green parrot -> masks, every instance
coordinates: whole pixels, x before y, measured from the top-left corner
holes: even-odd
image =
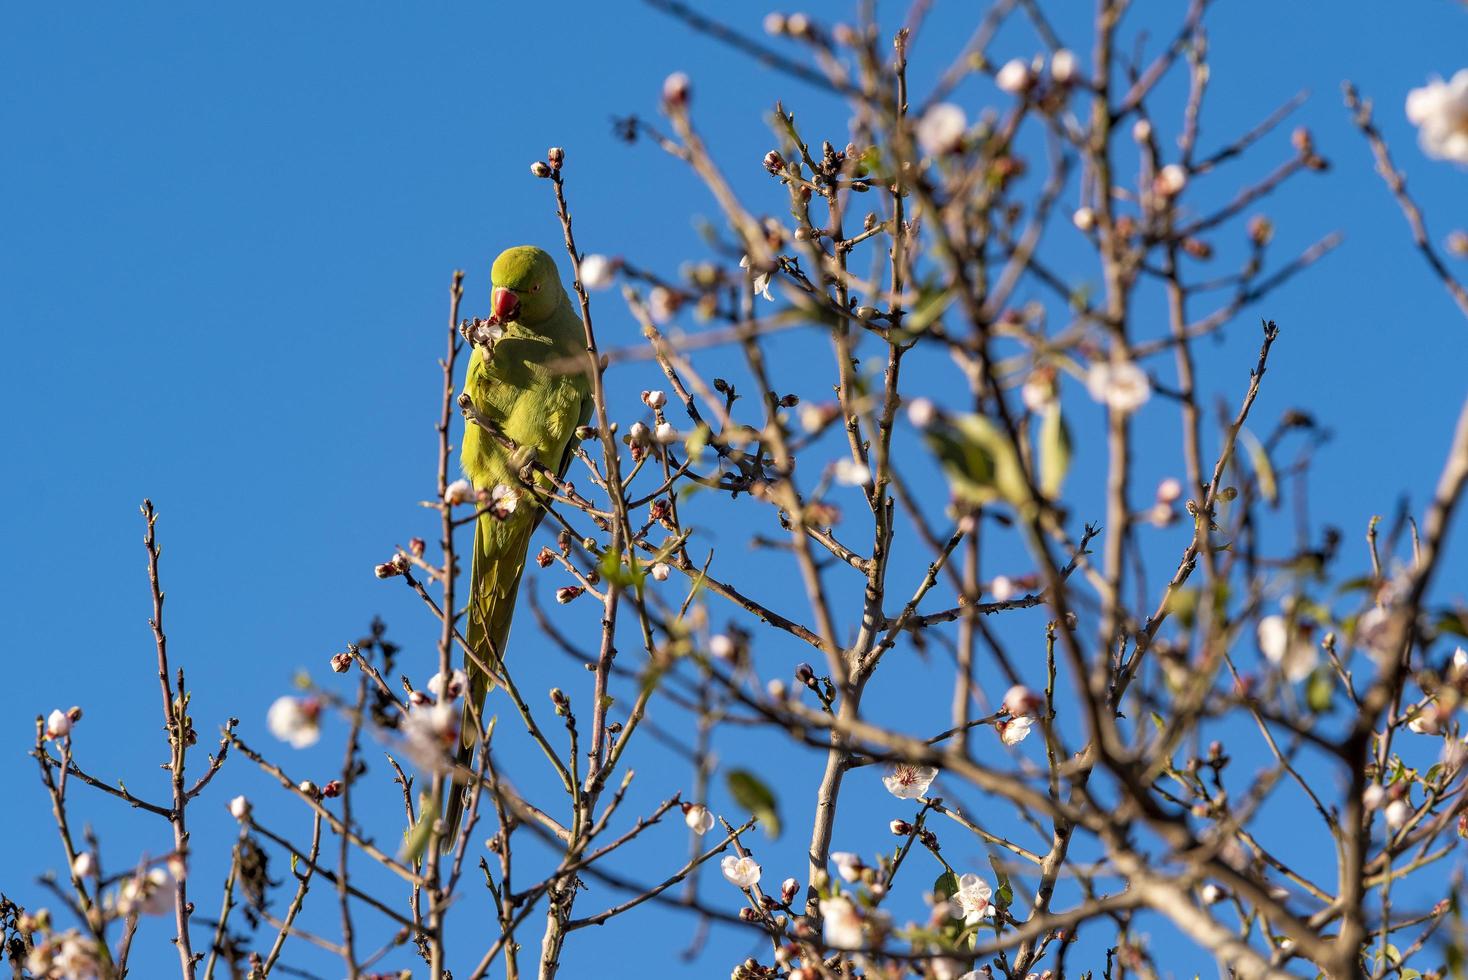
[[[496,487],[518,487],[516,475],[537,461],[564,477],[577,444],[576,430],[590,421],[593,409],[591,383],[584,371],[564,369],[587,351],[583,324],[550,255],[537,247],[518,246],[500,253],[492,267],[491,313],[504,332],[490,348],[474,347],[464,387],[477,413],[495,424],[518,448],[512,453],[474,421],[467,422],[461,450],[462,469],[477,489],[493,492]],[[504,655],[519,584],[534,533],[545,513],[528,491],[522,491],[514,508],[506,514],[483,513],[476,522],[465,635],[469,647],[480,661],[491,665]],[[487,723],[482,706],[495,681],[466,656],[467,687],[457,763],[466,767],[472,758],[478,725]],[[447,793],[444,847],[452,847],[465,802],[462,782]]]

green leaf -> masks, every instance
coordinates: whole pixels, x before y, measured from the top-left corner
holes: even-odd
[[[1028,501],[1028,492],[1014,445],[986,417],[970,414],[935,420],[923,434],[948,479],[954,495],[964,502],[980,505],[1003,499],[1018,508]]]
[[[1311,673],[1306,686],[1306,699],[1307,705],[1311,711],[1317,714],[1328,712],[1331,708],[1335,685],[1334,672],[1328,667],[1321,666]]]
[[[404,845],[400,858],[406,863],[412,864],[420,859],[428,846],[432,836],[433,825],[439,814],[431,795],[425,793],[420,796],[421,811],[418,819],[412,827],[406,832]]]
[[[934,894],[944,901],[950,900],[960,889],[959,877],[954,871],[945,871],[935,880],[933,888]]]
[[[604,551],[598,563],[598,570],[604,580],[624,588],[631,588],[640,587],[645,577],[645,573],[640,568],[630,569],[623,563],[619,554],[609,549]]]
[[[1238,435],[1248,455],[1262,494],[1267,503],[1272,507],[1277,506],[1279,499],[1278,484],[1274,468],[1263,445],[1247,428],[1240,428]]]
[[[763,781],[747,770],[739,769],[728,772],[726,779],[727,788],[732,798],[758,820],[770,839],[779,838],[781,827],[777,801],[773,793]]]
[[[940,317],[957,296],[957,291],[953,289],[935,290],[925,286],[920,289],[918,300],[913,309],[903,320],[903,326],[910,333],[920,333]]]
[[[1063,418],[1059,403],[1056,399],[1048,405],[1044,413],[1040,435],[1040,473],[1041,491],[1047,498],[1054,499],[1059,496],[1060,490],[1071,463],[1072,455],[1072,443],[1068,428]]]

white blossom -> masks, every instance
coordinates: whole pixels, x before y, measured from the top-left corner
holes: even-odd
[[[837,482],[847,486],[868,486],[872,484],[873,478],[872,472],[867,465],[852,458],[842,458],[834,464],[834,475]]]
[[[938,773],[937,768],[906,763],[897,763],[891,767],[883,779],[884,784],[890,793],[900,799],[918,799],[925,794]]]
[[[995,722],[1003,744],[1013,746],[1024,740],[1029,734],[1034,723],[1033,717],[1029,715],[1023,715],[1004,721]]]
[[[915,135],[920,146],[927,155],[940,155],[958,150],[961,146],[968,125],[965,111],[955,104],[946,102],[936,104],[927,110],[916,125]]]
[[[1154,181],[1154,190],[1159,194],[1166,197],[1173,197],[1181,193],[1188,181],[1188,176],[1184,167],[1179,164],[1174,163],[1163,166],[1159,171]]]
[[[761,876],[761,868],[752,857],[747,855],[743,856],[726,855],[721,862],[721,869],[724,876],[730,883],[741,889],[749,889],[758,884]]]
[[[842,896],[819,900],[819,906],[824,925],[824,936],[827,946],[838,949],[860,949],[864,943],[864,922],[857,907],[849,899]]]
[[[1258,645],[1266,658],[1283,672],[1287,680],[1294,683],[1305,679],[1316,666],[1318,655],[1316,649],[1307,632],[1297,624],[1292,627],[1283,616],[1273,615],[1261,619],[1257,628]]]
[[[710,653],[715,657],[722,660],[730,660],[734,655],[736,646],[732,638],[725,634],[716,634],[710,637],[709,646]]]
[[[1385,789],[1380,783],[1370,783],[1363,792],[1362,798],[1363,806],[1368,810],[1378,809],[1383,803],[1385,796]]]
[[[655,431],[655,436],[657,441],[662,444],[667,445],[680,441],[682,437],[678,430],[670,423],[666,422],[662,422],[657,424]]]
[[[1133,124],[1132,131],[1133,139],[1139,144],[1148,142],[1152,135],[1153,130],[1152,125],[1148,119],[1139,119]]]
[[[1437,706],[1433,703],[1429,703],[1411,717],[1407,722],[1407,726],[1413,733],[1431,735],[1439,733],[1440,728],[1440,716]]]
[[[82,852],[76,856],[71,865],[71,873],[77,878],[83,878],[90,877],[95,871],[96,863],[92,852]]]
[[[689,77],[685,72],[678,71],[670,74],[666,77],[662,87],[662,94],[664,102],[668,104],[680,104],[687,101],[692,86]]]
[[[665,581],[670,577],[671,568],[666,562],[657,562],[650,567],[649,573],[654,580],[660,582]]]
[[[282,696],[272,703],[267,714],[267,726],[272,735],[296,748],[306,748],[318,741],[320,736],[320,705],[314,699],[301,699],[291,696]]]
[[[678,300],[675,294],[665,287],[657,286],[650,291],[648,297],[648,313],[655,323],[665,323],[672,319],[677,310]]]
[[[25,959],[26,970],[36,977],[48,980],[93,980],[104,975],[95,940],[82,935],[79,931],[72,929],[62,933],[52,933],[37,941]]]
[[[1453,161],[1462,164],[1468,164],[1468,68],[1459,70],[1448,82],[1436,77],[1425,86],[1411,91],[1406,100],[1406,114],[1409,121],[1419,128],[1419,143],[1424,153],[1431,158]]]
[[[832,852],[829,859],[836,867],[839,876],[846,882],[853,882],[859,879],[864,868],[864,864],[858,854],[850,852]]]
[[[916,398],[909,403],[907,413],[909,422],[917,429],[925,430],[937,419],[937,408],[931,400],[924,398]]]
[[[1358,617],[1356,625],[1356,640],[1378,656],[1386,656],[1392,652],[1386,647],[1390,636],[1389,628],[1391,615],[1387,609],[1380,606],[1373,606]]]
[[[804,403],[799,410],[799,419],[802,429],[807,433],[814,433],[820,430],[830,421],[833,416],[828,406],[815,403]]]
[[[1449,737],[1444,739],[1443,747],[1440,756],[1440,761],[1446,770],[1450,772],[1455,771],[1468,761],[1468,740]]]
[[[461,696],[468,689],[468,680],[466,672],[461,669],[453,669],[446,682],[442,672],[436,673],[431,677],[425,686],[428,691],[438,698],[445,698],[452,700]]]
[[[583,257],[580,262],[578,268],[579,279],[584,287],[589,290],[596,290],[608,287],[612,283],[615,272],[615,265],[612,260],[601,254],[590,254]]]
[[[504,336],[504,328],[500,323],[489,320],[475,320],[470,332],[470,343],[478,347],[490,348]]]
[[[1413,814],[1413,809],[1410,803],[1404,799],[1396,799],[1387,805],[1384,813],[1387,826],[1394,830],[1401,828]]]
[[[656,410],[662,408],[667,402],[666,394],[661,390],[651,390],[642,392],[641,399],[649,408]]]
[[[999,575],[993,578],[989,584],[989,591],[994,600],[998,602],[1005,602],[1013,597],[1015,590],[1012,580],[1007,576]]]
[[[509,517],[516,509],[521,497],[521,492],[518,488],[502,483],[494,486],[490,492],[489,499],[489,511],[497,518],[503,520]]]
[[[456,505],[466,503],[474,499],[474,491],[469,481],[465,479],[459,479],[447,485],[444,494],[444,502],[450,505]]]
[[[451,701],[440,701],[433,704],[411,704],[402,722],[400,730],[403,737],[405,752],[421,770],[433,773],[447,773],[451,767],[450,751],[458,746],[459,738],[459,712]]]
[[[1227,893],[1217,884],[1211,882],[1204,885],[1200,892],[1200,896],[1204,903],[1210,905],[1215,904],[1226,896]]]
[[[1009,61],[999,69],[995,77],[995,84],[1001,91],[1014,95],[1022,93],[1030,86],[1032,79],[1029,63],[1022,59],[1016,58]]]
[[[1088,232],[1094,228],[1096,223],[1096,217],[1093,208],[1083,206],[1077,209],[1072,216],[1072,221],[1076,228],[1084,232]]]
[[[1068,49],[1062,48],[1057,50],[1052,54],[1050,64],[1050,75],[1055,82],[1062,85],[1068,84],[1074,80],[1078,67],[1076,55]]]
[[[755,292],[766,300],[773,301],[774,298],[771,293],[770,284],[772,276],[770,272],[758,272],[752,276],[752,285]],[[740,266],[747,269],[750,267],[749,255],[741,257]]]
[[[45,732],[46,737],[52,739],[62,738],[70,734],[73,724],[69,714],[59,709],[55,709],[47,717]]]
[[[628,428],[628,439],[633,446],[645,446],[651,443],[652,436],[652,432],[643,422],[637,422]]]
[[[1025,685],[1014,685],[1006,692],[1002,704],[1003,708],[1012,716],[1016,717],[1034,714],[1044,703],[1041,697]]]
[[[687,826],[697,834],[701,836],[709,831],[714,826],[715,820],[714,816],[704,804],[690,804],[684,814]]]
[[[1145,372],[1132,361],[1115,362],[1098,362],[1090,367],[1087,378],[1088,390],[1094,400],[1104,403],[1117,412],[1132,412],[1139,408],[1149,399],[1151,392],[1150,383]]]
[[[1164,504],[1170,504],[1176,502],[1182,496],[1182,486],[1179,480],[1169,477],[1159,482],[1156,493],[1157,501]]]
[[[252,807],[248,799],[243,795],[238,795],[230,800],[228,805],[230,814],[237,820],[243,822],[248,819],[251,813]]]
[[[969,873],[959,877],[959,888],[950,901],[950,916],[957,918],[963,918],[966,925],[974,925],[994,915],[994,907],[991,902],[992,890],[988,883],[975,874]]]
[[[1455,675],[1461,675],[1468,671],[1468,650],[1465,650],[1462,646],[1458,646],[1455,650],[1450,663],[1450,674]]]
[[[172,906],[172,895],[169,887],[170,877],[163,868],[153,868],[142,874],[129,877],[120,887],[117,900],[117,909],[123,915],[156,915],[166,913]]]
[[[1038,414],[1043,412],[1056,401],[1056,385],[1049,372],[1045,371],[1032,372],[1021,388],[1022,401],[1028,410]]]

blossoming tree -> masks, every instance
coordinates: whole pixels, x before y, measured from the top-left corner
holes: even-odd
[[[1297,103],[1217,147],[1198,135],[1210,81],[1201,1],[1156,50],[1128,55],[1117,0],[1100,0],[1092,37],[1063,42],[1037,3],[994,3],[959,56],[924,92],[908,84],[925,4],[895,33],[860,15],[849,25],[771,13],[763,40],[664,0],[671,15],[846,103],[849,130],[812,133],[781,103],[763,194],[738,196],[706,143],[690,78],[668,77],[659,120],[621,119],[626,139],[687,163],[720,208],[706,255],[684,265],[575,239],[570,192],[595,169],[557,147],[525,179],[554,202],[588,350],[558,369],[589,374],[599,403],[570,467],[478,492],[454,468],[461,423],[506,438],[458,395],[464,359],[501,338],[455,276],[442,359],[434,546],[415,537],[376,567],[378,578],[419,598],[438,656],[411,662],[379,626],[269,708],[263,725],[230,719],[203,763],[187,683],[168,650],[156,510],[143,505],[169,792],[157,799],[90,772],[81,709],[38,717],[34,752],[65,855],[52,903],[4,901],[0,921],[16,977],[126,976],[146,918],[167,915],[183,977],[286,975],[293,949],[313,949],[349,976],[555,977],[581,929],[628,929],[654,905],[745,936],[757,953],[717,968],[739,978],[1152,976],[1215,959],[1229,975],[1419,977],[1464,968],[1457,891],[1468,812],[1461,703],[1468,692],[1465,612],[1439,596],[1452,519],[1468,482],[1468,410],[1444,448],[1440,481],[1420,512],[1354,530],[1364,548],[1289,514],[1323,433],[1304,410],[1261,420],[1254,406],[1292,326],[1268,320],[1268,297],[1335,247],[1333,234],[1295,255],[1277,255],[1262,199],[1328,164],[1304,129],[1271,173],[1215,205],[1193,191],[1263,145]],[[577,622],[531,602],[510,652],[533,642],[566,653],[564,680],[541,699],[522,688],[523,656],[485,666],[497,676],[472,764],[455,763],[467,684],[456,582],[467,528],[542,507],[544,544],[532,556],[562,605],[595,613]],[[1468,164],[1468,69],[1412,93],[1405,109],[1430,157]],[[83,790],[108,795],[169,827],[171,845],[159,855],[116,855],[70,817]],[[1468,316],[1468,296],[1426,228],[1363,98],[1350,88],[1345,100],[1424,257]],[[779,748],[780,766],[808,765],[812,797],[792,799],[772,764],[723,764],[713,746],[731,730]],[[731,576],[710,531],[738,523],[794,588]],[[648,804],[633,784],[634,763],[660,741],[692,764],[677,793]],[[238,766],[265,772],[291,800],[301,829],[287,832],[228,784]],[[327,782],[299,778],[291,751],[318,742],[327,717],[346,721],[342,768]],[[1137,449],[1157,414],[1175,415],[1165,479],[1142,486]],[[235,841],[199,840],[187,820],[199,805],[227,806],[240,828]],[[625,304],[644,341],[624,349],[600,343],[594,315]],[[1200,342],[1226,331],[1258,341],[1247,361],[1200,354]],[[812,355],[789,388],[770,351],[794,334]],[[190,870],[208,850],[230,853],[221,896]],[[663,379],[626,415],[631,367],[651,363]],[[906,711],[902,674],[921,673],[938,702]],[[1292,841],[1268,820],[1283,796],[1311,841]],[[993,48],[1007,21],[1033,42],[1011,58]],[[1216,253],[1238,256],[1237,270],[1205,278],[1196,270]],[[1076,489],[1072,463],[1087,453],[1100,491]],[[440,819],[455,785],[467,787],[459,826]]]

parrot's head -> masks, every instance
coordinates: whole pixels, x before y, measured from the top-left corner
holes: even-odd
[[[556,263],[547,252],[532,246],[519,246],[504,250],[493,263],[491,275],[492,290],[491,299],[492,312],[499,322],[513,321],[532,326],[551,317],[560,305],[563,292]]]

